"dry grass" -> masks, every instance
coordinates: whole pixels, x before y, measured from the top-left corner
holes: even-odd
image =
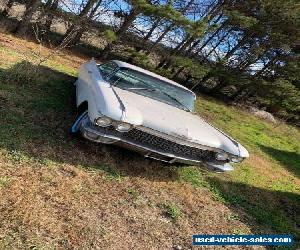
[[[222,176],[204,172],[192,167],[178,168],[147,159],[129,151],[111,146],[97,145],[81,139],[71,138],[67,135],[68,127],[75,115],[72,84],[77,67],[87,58],[83,55],[72,55],[68,52],[61,53],[37,69],[38,74],[33,82],[15,82],[6,76],[13,70],[22,68],[22,60],[29,58],[34,59],[33,51],[39,49],[41,54],[48,54],[50,49],[0,33],[0,119],[0,249],[162,249],[172,249],[176,244],[186,249],[191,249],[191,236],[196,233],[209,234],[255,233],[266,228],[255,222],[255,216],[237,203],[235,207],[225,198],[226,190],[239,182],[238,177],[245,174],[245,169],[252,167],[256,173],[249,178],[265,175],[273,180],[283,175],[289,180],[293,177],[292,185],[298,185],[299,180],[288,171],[258,152],[236,172]],[[256,188],[264,188],[267,184],[257,185],[252,183],[253,189],[242,186],[240,196],[245,190],[245,197]],[[272,170],[274,166],[280,170],[276,173]],[[222,183],[223,190],[217,184]]]
[[[91,173],[70,165],[62,165],[52,168],[40,165],[27,164],[18,166],[6,164],[6,168],[1,166],[2,174],[11,178],[10,184],[1,190],[0,217],[1,221],[2,242],[8,246],[21,249],[34,245],[38,247],[57,247],[81,249],[134,249],[152,248],[169,249],[175,244],[187,247],[190,245],[190,237],[194,232],[211,233],[232,233],[238,228],[247,232],[251,230],[237,219],[233,220],[228,219],[232,213],[227,207],[211,200],[209,193],[204,190],[193,190],[189,185],[174,182],[148,180],[144,177],[137,177],[125,176],[123,180],[108,179],[103,172]],[[175,222],[164,214],[160,205],[167,202],[176,203],[182,213],[179,219]],[[125,190],[129,188],[139,189],[140,196],[135,199]],[[4,194],[9,191],[9,195]]]

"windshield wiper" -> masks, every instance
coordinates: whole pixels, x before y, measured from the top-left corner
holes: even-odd
[[[178,104],[186,111],[191,112],[191,110],[189,109],[176,98],[169,94],[163,91],[159,91],[162,93],[167,96]]]
[[[139,90],[154,91],[158,91],[155,89],[143,87],[129,87],[131,88],[126,88],[126,90]]]

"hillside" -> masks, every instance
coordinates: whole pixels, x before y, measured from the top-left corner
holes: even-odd
[[[146,249],[169,249],[180,246],[184,249],[191,249],[191,235],[197,233],[209,234],[278,233],[291,233],[299,243],[300,235],[300,134],[299,129],[283,124],[277,127],[254,117],[241,109],[221,103],[203,96],[198,97],[196,108],[197,113],[238,140],[249,149],[251,157],[241,164],[237,165],[234,172],[223,174],[212,173],[193,166],[172,166],[147,159],[129,151],[112,146],[97,145],[79,138],[70,138],[67,131],[75,115],[74,85],[77,69],[81,63],[89,59],[83,55],[66,51],[37,66],[33,64],[40,55],[46,56],[51,50],[38,45],[0,32],[0,226],[0,249]]]

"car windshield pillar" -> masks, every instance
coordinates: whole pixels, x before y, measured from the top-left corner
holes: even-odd
[[[110,62],[103,64],[99,65],[98,68],[103,79],[109,82],[110,84],[111,82],[109,80],[111,76],[115,74],[119,69],[118,65],[114,62],[110,61],[112,62]]]

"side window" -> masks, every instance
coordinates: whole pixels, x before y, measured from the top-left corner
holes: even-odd
[[[118,67],[114,62],[109,62],[98,66],[100,72],[104,79],[105,79],[115,71]]]

